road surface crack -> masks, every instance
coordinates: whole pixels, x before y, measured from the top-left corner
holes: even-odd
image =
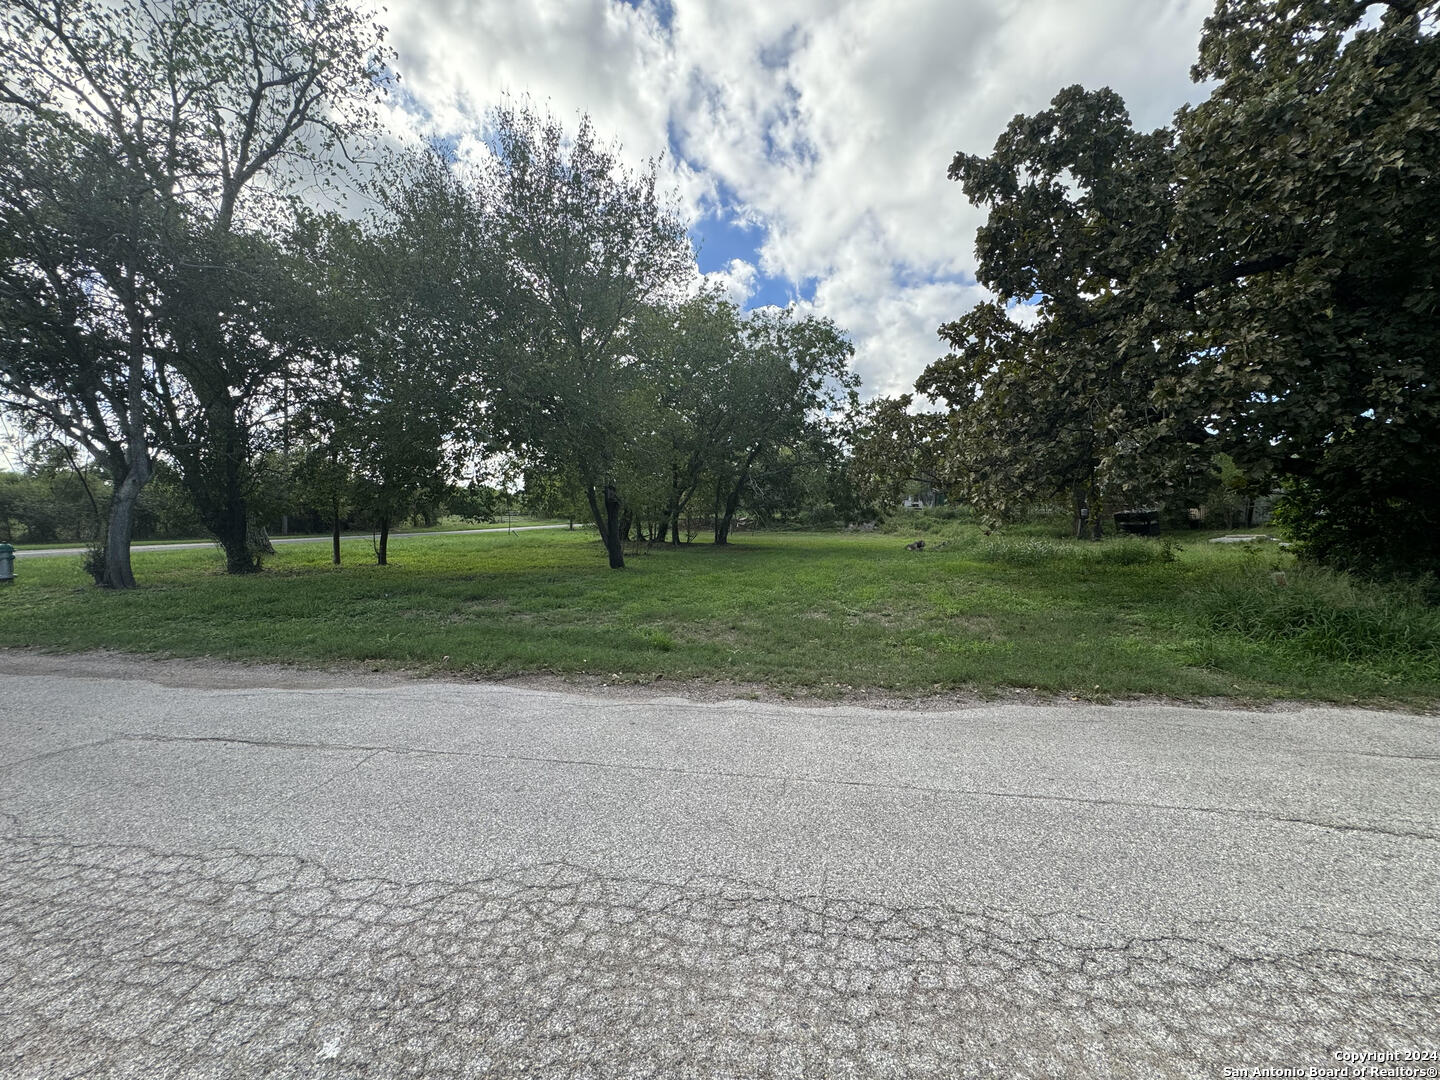
[[[790,897],[760,886],[720,879],[680,884],[616,877],[560,862],[515,868],[463,881],[406,882],[337,873],[304,858],[223,851],[198,855],[34,835],[0,838],[0,1009],[7,1017],[0,1076],[76,1075],[174,1080],[196,1076],[338,1079],[360,1075],[455,1080],[487,1074],[580,1077],[707,1075],[786,1076],[1210,1076],[1242,1046],[1277,1061],[1321,1061],[1333,1046],[1433,1046],[1433,993],[1440,971],[1435,943],[1370,936],[1300,946],[1251,927],[1237,946],[1224,929],[1189,923],[1144,935],[968,906],[963,895],[946,905],[902,906],[820,896]]]

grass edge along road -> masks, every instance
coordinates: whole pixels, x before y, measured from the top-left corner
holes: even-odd
[[[1440,700],[1440,612],[1412,590],[1374,586],[1301,566],[1274,545],[1214,545],[1192,534],[1161,541],[1126,537],[1097,543],[1056,539],[1032,528],[989,537],[963,524],[932,534],[923,553],[904,550],[909,534],[765,532],[745,534],[726,549],[706,544],[653,549],[622,572],[608,571],[593,532],[560,530],[499,536],[435,535],[407,539],[393,549],[390,567],[373,566],[367,538],[345,540],[345,566],[332,567],[325,544],[287,544],[254,577],[226,577],[214,549],[136,553],[138,591],[114,593],[90,587],[75,557],[28,561],[16,583],[0,592],[0,645],[66,651],[103,649],[161,655],[309,663],[359,663],[437,673],[500,677],[525,673],[596,675],[615,681],[700,680],[764,685],[784,693],[840,698],[862,688],[900,696],[1027,690],[1097,699],[1130,697],[1288,699],[1431,708]]]

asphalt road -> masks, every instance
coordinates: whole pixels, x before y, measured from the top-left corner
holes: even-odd
[[[480,528],[452,530],[434,530],[416,533],[407,532],[391,533],[390,541],[419,537],[512,532],[567,528],[566,524],[552,525],[521,526]],[[195,542],[132,544],[131,552],[146,552],[214,548],[218,546],[214,541]],[[15,554],[17,559],[83,555],[87,549],[82,546],[56,548],[16,549]],[[313,536],[291,537],[278,536],[269,538],[274,545],[315,543],[332,543],[331,536]],[[342,540],[363,539],[369,534],[342,533]]]
[[[1440,719],[1321,708],[1272,713],[1151,706],[981,706],[929,713],[573,695],[482,684],[365,684],[350,676],[278,678],[265,670],[143,665],[124,679],[124,663],[0,653],[0,1077],[14,1078],[880,1077],[1215,1077],[1236,1069],[1337,1069],[1339,1052],[1440,1051]]]

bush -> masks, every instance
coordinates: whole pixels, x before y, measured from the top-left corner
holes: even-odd
[[[833,505],[824,504],[806,509],[799,514],[800,524],[808,528],[819,529],[839,528],[841,522],[840,515]]]
[[[1365,487],[1356,487],[1341,494],[1311,482],[1290,482],[1273,510],[1272,521],[1294,542],[1301,557],[1330,568],[1376,578],[1413,579],[1440,574],[1440,487],[1407,493],[1404,497],[1377,496]]]

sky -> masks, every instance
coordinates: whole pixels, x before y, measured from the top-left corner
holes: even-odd
[[[1111,86],[1125,97],[1137,127],[1165,125],[1179,105],[1203,97],[1187,76],[1213,0],[475,0],[390,0],[383,16],[401,80],[393,121],[415,132],[461,143],[481,130],[487,110],[507,96],[528,96],[572,126],[582,112],[637,165],[655,156],[689,218],[700,271],[718,281],[744,307],[791,303],[834,320],[852,336],[864,395],[907,393],[924,367],[943,352],[935,330],[987,297],[975,280],[974,233],[984,216],[945,175],[955,152],[987,153],[1012,116],[1041,109],[1065,85]]]

